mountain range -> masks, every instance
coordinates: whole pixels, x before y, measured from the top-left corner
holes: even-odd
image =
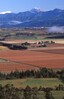
[[[64,10],[58,9],[56,9],[48,11],[43,11],[39,9],[34,9],[36,8],[32,9],[29,11],[22,12],[16,13],[6,13],[4,14],[0,13],[0,27],[43,27],[58,26],[64,26]]]

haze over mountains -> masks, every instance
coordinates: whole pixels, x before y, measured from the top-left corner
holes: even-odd
[[[39,9],[34,9],[36,8],[32,9],[29,11],[22,12],[16,13],[12,13],[9,11],[8,10],[5,14],[5,12],[1,12],[0,15],[0,27],[43,27],[58,26],[64,26],[64,10],[58,9],[56,9],[48,11],[43,11]]]

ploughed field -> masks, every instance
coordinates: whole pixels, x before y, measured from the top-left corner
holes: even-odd
[[[10,50],[8,49],[4,50],[0,50],[0,71],[3,72],[9,72],[17,70],[21,71],[24,70],[30,70],[34,69],[36,70],[43,67],[50,68],[64,68],[64,46],[62,47],[63,46],[59,47],[61,46],[57,47],[59,46],[55,47],[53,45],[51,48],[50,46],[46,48],[43,48],[39,49],[41,48],[37,49],[25,50]]]

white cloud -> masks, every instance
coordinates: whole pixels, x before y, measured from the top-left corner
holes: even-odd
[[[21,24],[23,22],[17,21],[10,21],[8,24],[12,25]]]
[[[10,12],[12,11],[7,11],[3,12],[0,12],[0,14],[12,13]]]
[[[57,33],[64,33],[64,27],[58,26],[53,26],[49,28],[48,27],[48,31],[54,33],[54,32]]]

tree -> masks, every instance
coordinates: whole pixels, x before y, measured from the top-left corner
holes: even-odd
[[[51,92],[49,91],[47,91],[45,95],[46,99],[54,99],[54,97],[53,97]]]
[[[31,99],[32,97],[32,91],[30,87],[28,85],[24,90],[23,98],[24,97],[23,99]]]
[[[34,99],[38,99],[38,91],[37,87],[34,87],[32,92],[33,98]]]

